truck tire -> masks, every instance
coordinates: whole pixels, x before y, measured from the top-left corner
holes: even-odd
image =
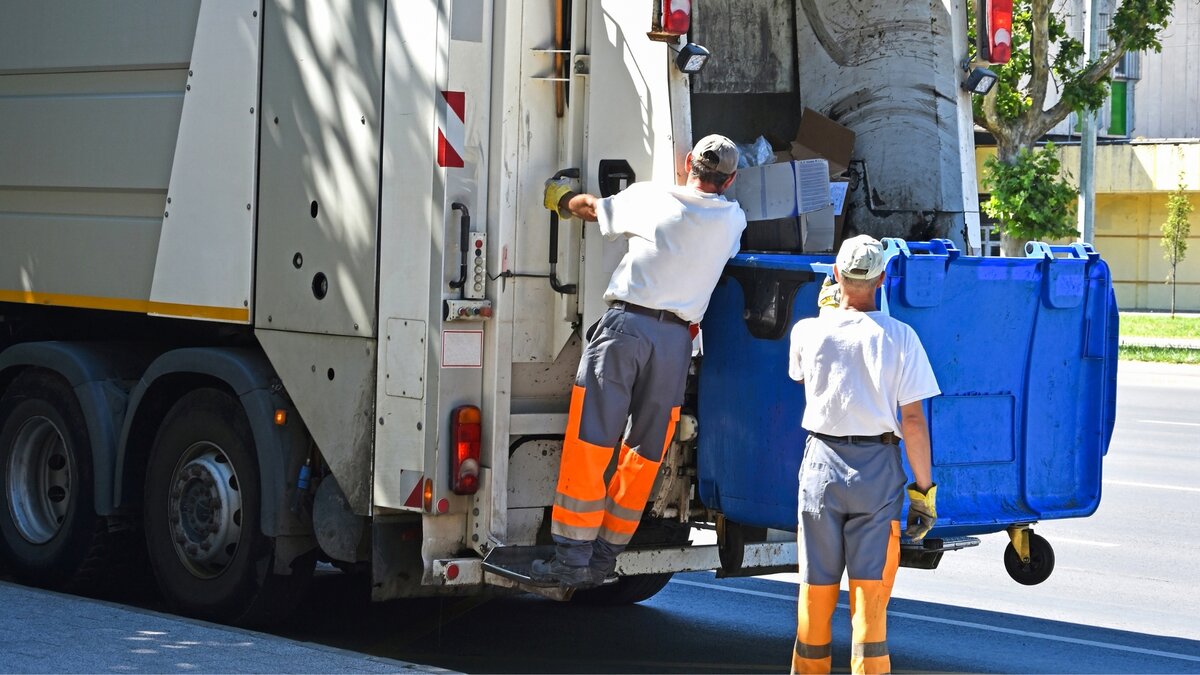
[[[154,441],[146,473],[144,519],[148,555],[159,587],[167,602],[179,612],[213,621],[246,625],[267,625],[286,617],[304,596],[315,562],[314,556],[304,556],[294,561],[290,575],[274,574],[274,540],[260,533],[261,498],[260,475],[253,437],[243,409],[236,397],[216,389],[198,389],[183,396],[165,415]]]
[[[69,591],[94,591],[106,568],[105,559],[114,548],[104,519],[96,515],[94,503],[94,478],[90,440],[78,400],[67,382],[50,371],[30,368],[15,379],[0,401],[0,491],[0,556],[6,560],[8,570],[22,583]]]

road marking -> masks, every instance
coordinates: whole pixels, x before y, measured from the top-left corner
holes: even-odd
[[[994,632],[1011,635],[1100,648],[1118,651],[1200,663],[1200,656],[1148,649],[1110,643],[993,626],[974,622],[962,621],[888,610],[888,616]],[[797,596],[716,585],[673,578],[669,583],[704,588],[751,596],[772,598],[794,602],[798,600]],[[836,607],[848,610],[848,605],[840,603]]]
[[[1055,543],[1062,542],[1102,547],[1119,547],[1121,544],[1078,539],[1066,538],[1058,536],[1054,536],[1053,539]]]
[[[1113,485],[1148,488],[1155,489],[1172,490],[1188,492],[1200,493],[1200,488],[1145,483],[1137,482],[1113,480],[1103,480],[1104,484],[1109,485]]]
[[[1200,423],[1188,422],[1157,420],[1137,420],[1141,423],[1160,424],[1181,426],[1200,427]]]

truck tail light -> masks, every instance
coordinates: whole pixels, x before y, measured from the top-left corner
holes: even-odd
[[[687,34],[690,28],[692,5],[692,0],[652,0],[653,11],[651,31],[646,34],[652,40],[670,43],[676,43],[679,37]]]
[[[691,0],[662,0],[662,32],[678,36],[686,35],[690,28]]]
[[[978,51],[981,58],[989,63],[1000,64],[1006,63],[1011,59],[1012,38],[1013,4],[1012,0],[984,0],[976,4],[980,8],[977,17]]]
[[[452,490],[455,494],[466,495],[475,494],[479,486],[481,434],[481,413],[477,406],[461,406],[454,409],[451,422],[451,439],[453,451],[451,470]]]

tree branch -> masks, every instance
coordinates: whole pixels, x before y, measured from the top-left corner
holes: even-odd
[[[1114,46],[1103,58],[1093,62],[1078,76],[1077,81],[1094,84],[1105,76],[1109,74],[1125,53],[1126,46],[1122,43]],[[1066,98],[1059,100],[1054,106],[1040,115],[1034,136],[1036,138],[1045,134],[1066,117],[1072,110]]]
[[[1031,0],[1031,13],[1032,23],[1030,41],[1031,72],[1029,84],[1030,108],[1022,121],[1024,126],[1028,128],[1033,127],[1038,123],[1043,112],[1048,86],[1050,65],[1049,48],[1049,24],[1052,5],[1050,0]],[[1033,139],[1039,137],[1042,133],[1032,134]]]
[[[975,122],[992,134],[998,140],[1003,135],[1007,135],[1008,129],[1001,119],[996,106],[996,102],[999,86],[995,86],[984,97],[981,105],[982,119],[977,118]]]

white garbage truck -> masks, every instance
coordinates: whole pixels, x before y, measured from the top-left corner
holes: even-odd
[[[183,612],[225,621],[262,622],[289,610],[319,562],[370,576],[374,599],[526,588],[514,570],[549,543],[549,513],[582,331],[606,308],[601,293],[624,248],[574,221],[552,229],[540,196],[547,177],[576,168],[583,190],[609,195],[635,180],[677,181],[694,136],[716,131],[746,142],[765,132],[791,134],[804,107],[816,109],[857,133],[844,227],[919,240],[947,238],[969,253],[978,247],[972,123],[961,63],[969,55],[965,1],[711,0],[151,0],[35,2],[6,2],[0,12],[0,568],[22,581],[71,590],[120,583],[149,569],[165,597]],[[788,536],[751,536],[698,498],[695,443],[705,426],[687,409],[633,546],[620,557],[618,583],[576,594],[576,599],[625,604],[651,597],[678,571],[720,569],[732,575],[795,565],[796,545]],[[691,542],[694,528],[718,529],[719,545]]]

